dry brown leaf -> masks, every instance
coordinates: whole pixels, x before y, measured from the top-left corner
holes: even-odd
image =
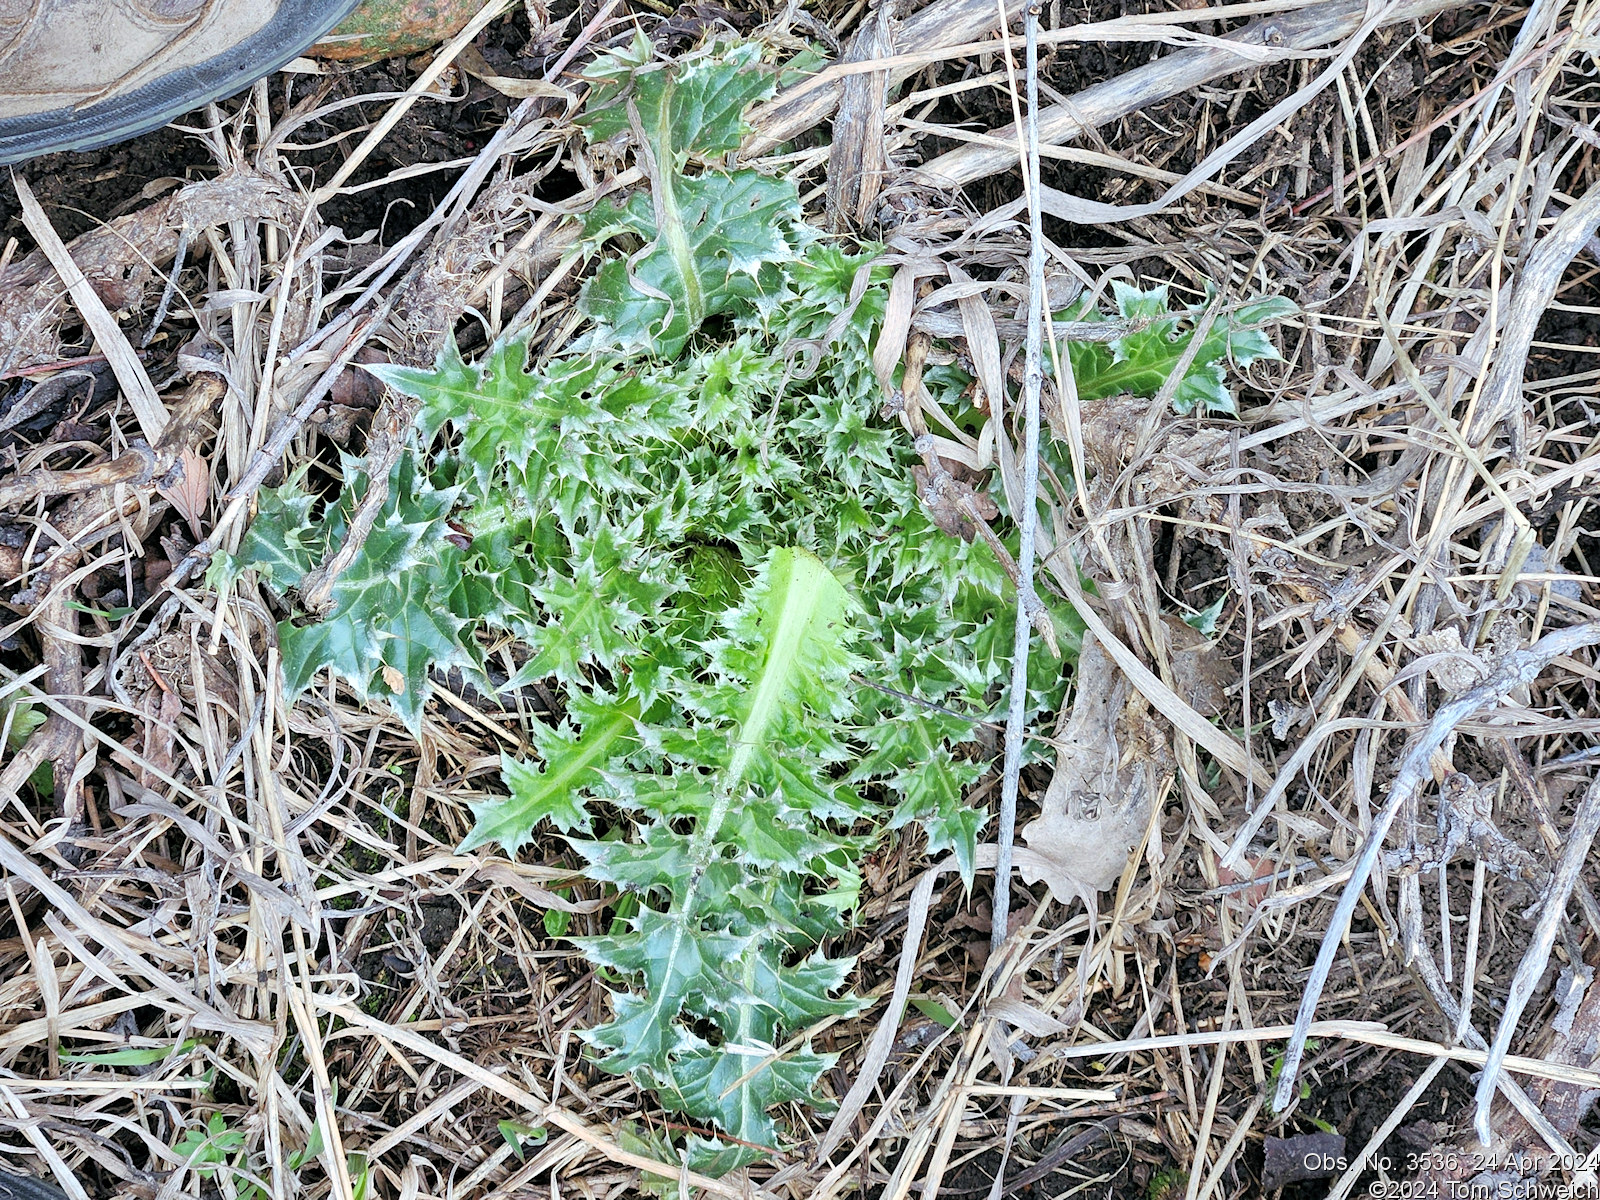
[[[172,504],[185,519],[196,539],[202,539],[206,536],[202,525],[209,504],[211,480],[209,465],[193,448],[185,447],[178,454],[177,468],[157,491]]]
[[[540,98],[559,99],[571,105],[574,101],[572,93],[552,83],[537,79],[506,76],[496,73],[475,46],[468,45],[457,55],[456,66],[502,94],[515,99]]]
[[[572,878],[571,872],[553,871],[524,864],[512,863],[503,859],[488,859],[476,867],[476,877],[511,888],[524,898],[540,907],[569,913],[582,914],[598,911],[613,902],[611,897],[582,901],[573,901],[541,885],[531,877],[535,874],[546,875],[552,879]]]
[[[1178,617],[1167,614],[1162,617],[1167,636],[1174,690],[1196,711],[1207,717],[1220,716],[1227,711],[1229,700],[1227,688],[1238,680],[1237,666],[1210,641]]]
[[[939,467],[934,470],[920,464],[912,466],[912,474],[920,497],[929,516],[944,533],[971,542],[977,533],[976,518],[992,522],[999,514],[998,506],[987,492],[976,490],[972,484],[955,473],[964,469],[961,465],[936,458]]]
[[[1006,995],[988,1006],[986,1014],[998,1021],[1002,1021],[1022,1032],[1035,1037],[1055,1037],[1071,1035],[1072,1027],[1020,999]]]
[[[144,696],[141,704],[143,720],[141,757],[134,760],[137,781],[143,786],[152,787],[157,785],[163,776],[172,776],[175,766],[176,724],[182,713],[182,700],[146,657],[143,663],[157,686]]]
[[[1040,817],[1022,829],[1022,838],[1035,857],[1017,860],[1020,871],[1031,883],[1042,879],[1061,904],[1080,897],[1088,907],[1095,908],[1097,893],[1114,887],[1143,836],[1155,802],[1174,768],[1167,731],[1091,633],[1085,633],[1080,653],[1078,689],[1070,717],[1060,734],[1056,771],[1043,800]]]
[[[904,263],[897,269],[892,282],[883,323],[873,354],[874,371],[886,396],[893,392],[893,373],[905,350],[910,329],[919,269],[915,263]]]

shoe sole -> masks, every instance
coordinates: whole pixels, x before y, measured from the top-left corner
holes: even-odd
[[[201,64],[175,71],[129,93],[79,109],[66,108],[0,120],[0,165],[14,164],[49,152],[90,150],[120,142],[161,127],[205,104],[234,95],[275,71],[310,47],[357,7],[360,0],[284,0],[275,17],[258,32]]]
[[[30,1176],[19,1176],[0,1172],[0,1200],[67,1200],[66,1193],[54,1185]]]

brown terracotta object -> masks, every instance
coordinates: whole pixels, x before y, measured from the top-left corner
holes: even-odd
[[[360,6],[309,52],[316,57],[355,63],[367,63],[390,57],[414,54],[433,48],[458,33],[483,5],[483,0],[365,0]]]

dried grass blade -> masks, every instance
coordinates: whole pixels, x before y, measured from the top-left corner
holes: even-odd
[[[168,414],[135,351],[101,299],[79,268],[23,177],[13,172],[12,179],[24,225],[60,276],[101,351],[105,354],[120,387],[133,410],[144,438],[152,447],[158,443],[168,421]]]
[[[1252,776],[1260,787],[1272,787],[1274,777],[1247,755],[1238,741],[1203,717],[1141,662],[1133,652],[1110,628],[1086,599],[1071,563],[1063,564],[1052,559],[1050,565],[1067,598],[1096,639],[1154,708],[1170,721],[1177,730],[1213,755],[1220,763],[1242,776]]]
[[[744,151],[746,157],[766,153],[831,116],[839,102],[845,75],[856,72],[852,65],[841,63],[792,88],[752,112],[749,123],[756,132]],[[994,32],[998,8],[994,0],[935,0],[902,22],[897,40],[900,44],[924,47],[931,53],[942,47],[958,47]],[[915,62],[888,71],[891,87],[915,73],[926,61],[925,55],[918,55]],[[1022,8],[1021,0],[1001,0],[1011,17]],[[876,64],[866,70],[881,70]]]
[[[1586,790],[1569,829],[1560,859],[1542,901],[1542,906],[1528,946],[1513,978],[1475,1097],[1477,1108],[1475,1122],[1480,1140],[1487,1144],[1491,1135],[1490,1110],[1503,1064],[1522,1014],[1539,979],[1548,964],[1552,946],[1580,873],[1586,864],[1591,845],[1600,827],[1600,776],[1596,777]]]
[[[891,1053],[907,1003],[937,881],[946,872],[958,869],[952,856],[931,866],[914,886],[906,911],[905,927],[893,990],[888,1004],[868,1044],[854,1082],[818,1145],[814,1161],[823,1163],[853,1129],[855,1119],[875,1089]],[[977,846],[974,861],[979,870],[995,869],[999,856],[996,845],[988,843]],[[1040,871],[1049,865],[1025,848],[1014,849],[1015,861],[1026,869]]]
[[[1027,671],[1032,628],[1031,613],[1040,606],[1034,582],[1038,511],[1040,408],[1042,381],[1042,336],[1045,304],[1044,245],[1039,201],[1037,7],[1029,5],[1025,16],[1027,101],[1026,143],[1018,143],[1030,218],[1029,289],[1023,396],[1024,435],[1020,508],[1012,511],[1021,528],[1017,564],[1017,612],[1015,616],[1010,701],[1006,725],[1001,801],[997,832],[997,860],[991,928],[991,948],[997,952],[1008,933],[1012,862],[1027,699]],[[1014,107],[1018,103],[1007,27],[1001,26]]]
[[[661,1178],[674,1180],[732,1200],[746,1200],[750,1190],[621,1149],[598,1135],[595,1130],[563,1108],[538,1097],[488,1069],[402,1027],[379,1020],[346,1003],[315,995],[310,997],[322,1011],[420,1055],[520,1105],[539,1120],[556,1126],[580,1139],[611,1160]]]
[[[1390,826],[1412,793],[1422,785],[1432,754],[1459,723],[1486,705],[1496,702],[1514,687],[1531,683],[1552,659],[1600,642],[1600,622],[1591,622],[1550,633],[1527,649],[1515,652],[1482,684],[1444,704],[1401,762],[1383,809],[1377,813],[1326,932],[1306,986],[1292,1034],[1286,1046],[1279,1081],[1273,1097],[1274,1110],[1285,1111],[1293,1095],[1298,1070],[1314,1015],[1339,945],[1379,857]]]
[[[19,1097],[4,1083],[0,1081],[0,1110],[9,1110],[16,1119],[26,1140],[36,1149],[47,1164],[70,1200],[89,1200],[87,1192],[41,1129],[39,1121],[33,1118]]]
[[[1241,69],[1237,53],[1212,47],[1176,52],[1084,90],[1040,113],[1040,140],[1045,143],[1065,142],[1126,115]],[[1285,47],[1309,50],[1353,33],[1360,34],[1340,54],[1340,63],[1355,53],[1371,28],[1424,17],[1453,6],[1448,0],[1406,0],[1388,5],[1368,21],[1365,0],[1336,0],[1291,13],[1265,18],[1228,37],[1230,41],[1267,45],[1275,40]],[[1079,200],[1075,220],[1113,221],[1154,211],[1196,187],[1244,149],[1246,134],[1251,142],[1283,121],[1285,113],[1310,99],[1311,90],[1302,88],[1207,158],[1154,205],[1122,206]],[[968,145],[952,150],[919,168],[916,175],[932,186],[952,189],[1011,168],[1013,155],[990,145]],[[990,131],[997,142],[1014,145],[1018,133],[1012,129]],[[1335,62],[1314,86],[1318,91],[1344,68]]]
[[[214,1007],[174,982],[167,972],[155,966],[128,944],[123,931],[92,915],[78,900],[52,880],[6,836],[0,834],[0,866],[22,882],[36,889],[80,930],[98,942],[132,973],[149,983],[156,993],[169,999],[181,1010],[189,1014],[196,1027],[216,1031],[234,1038],[253,1053],[267,1053],[276,1038],[271,1026],[243,1019]]]
[[[915,302],[916,281],[921,273],[914,263],[903,263],[896,271],[891,286],[884,319],[873,354],[873,369],[887,397],[893,390],[893,372],[903,357],[908,339]],[[908,405],[915,398],[907,397]]]

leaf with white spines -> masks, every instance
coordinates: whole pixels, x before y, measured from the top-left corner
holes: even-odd
[[[709,316],[759,309],[761,297],[775,295],[783,285],[777,266],[795,259],[801,207],[794,184],[749,170],[709,170],[693,176],[684,173],[689,162],[715,160],[736,149],[746,130],[743,113],[751,103],[770,96],[776,86],[756,43],[708,46],[672,61],[656,61],[648,41],[639,36],[627,50],[600,59],[585,73],[593,83],[586,111],[579,119],[595,140],[604,141],[631,131],[645,142],[636,149],[651,186],[619,203],[605,198],[584,216],[585,235],[592,249],[620,236],[640,239],[645,246],[626,257],[604,261],[582,290],[581,305],[598,326],[592,344],[674,358]]]
[[[731,1137],[763,1147],[775,1147],[778,1133],[768,1111],[777,1105],[812,1099],[816,1082],[838,1056],[801,1052],[783,1055],[768,1045],[738,1043],[732,1048],[694,1048],[675,1057],[671,1076],[662,1082],[664,1100],[669,1106],[701,1120],[709,1120]]]
[[[432,370],[383,363],[365,368],[394,389],[421,401],[417,419],[420,436],[427,442],[447,426],[460,435],[459,455],[469,464],[479,488],[486,488],[500,466],[520,468],[550,465],[565,422],[592,418],[600,411],[594,396],[610,382],[615,370],[602,360],[570,359],[551,364],[537,373],[526,371],[527,333],[498,340],[479,364],[463,362],[453,336],[448,336]]]
[[[706,160],[736,150],[748,129],[743,114],[752,103],[769,98],[776,89],[776,76],[761,64],[762,47],[753,41],[735,45],[717,42],[671,60],[654,60],[654,49],[640,33],[626,50],[603,56],[583,72],[593,85],[585,113],[578,119],[594,141],[605,141],[631,131],[634,117],[662,167],[679,173],[691,158]]]
[[[1112,286],[1117,316],[1143,326],[1108,343],[1070,342],[1069,352],[1080,400],[1094,400],[1122,393],[1153,397],[1166,383],[1195,335],[1198,319],[1212,301],[1173,312],[1165,284],[1144,291],[1117,280]],[[1235,416],[1237,405],[1226,384],[1224,363],[1247,367],[1257,360],[1278,358],[1271,343],[1257,326],[1284,319],[1296,310],[1287,300],[1274,298],[1219,312],[1173,395],[1174,409],[1182,415],[1200,411]],[[1085,297],[1062,314],[1068,320],[1099,321],[1104,319]]]
[[[326,528],[310,518],[318,499],[315,493],[303,489],[303,471],[279,487],[261,492],[255,517],[240,543],[234,563],[249,566],[280,587],[296,587],[303,577],[327,552]]]
[[[430,670],[457,667],[481,679],[479,658],[467,621],[449,605],[459,586],[462,554],[450,536],[447,519],[458,492],[434,487],[418,469],[414,454],[405,453],[392,472],[385,502],[359,554],[331,586],[331,609],[320,622],[302,625],[284,621],[278,629],[286,687],[292,697],[305,689],[319,670],[330,669],[347,681],[361,699],[386,698],[413,733],[419,729],[423,707],[432,690]],[[313,556],[319,561],[333,553],[346,535],[350,496],[324,520],[291,535],[283,526],[263,525],[241,547],[241,565],[269,564],[276,580],[288,586],[299,581],[293,570]],[[285,510],[310,515],[301,496],[291,492],[284,500]]]
[[[629,933],[576,940],[594,963],[641,979],[636,991],[613,992],[614,1019],[585,1033],[585,1040],[605,1052],[600,1063],[615,1073],[645,1070],[656,1080],[670,1077],[674,1059],[701,1042],[678,1019],[679,1012],[719,1010],[751,1000],[725,973],[725,966],[739,957],[749,943],[749,937],[702,927],[693,915],[680,912],[662,914],[646,906],[632,919]]]
[[[457,850],[461,854],[492,841],[500,843],[508,855],[514,856],[543,820],[562,833],[590,830],[590,817],[584,805],[584,795],[603,789],[608,768],[637,745],[638,704],[625,700],[605,706],[588,705],[580,698],[569,707],[569,717],[580,711],[581,729],[574,729],[570,722],[554,727],[537,723],[529,733],[540,760],[538,766],[502,753],[502,781],[510,793],[505,797],[469,804],[476,818],[473,829]]]
[[[646,247],[626,260],[610,259],[585,286],[581,299],[584,310],[600,324],[601,342],[627,350],[650,349],[663,358],[675,357],[706,318],[748,307],[762,292],[761,269],[794,258],[795,249],[789,227],[801,216],[797,189],[790,183],[746,169],[732,173],[711,172],[693,179],[680,177],[661,185],[653,197],[635,193],[623,207],[606,201],[585,216],[585,234],[597,245],[624,234],[644,239]]]

